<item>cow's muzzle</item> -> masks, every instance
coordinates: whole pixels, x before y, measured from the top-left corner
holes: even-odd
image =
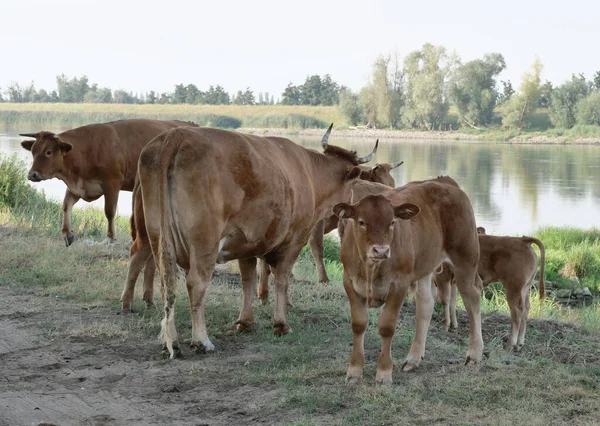
[[[391,255],[390,250],[390,246],[388,245],[373,245],[369,251],[368,255],[371,260],[378,261],[389,259]]]
[[[39,182],[43,180],[43,179],[39,173],[40,172],[34,171],[30,171],[28,174],[28,179],[31,181],[35,182]]]

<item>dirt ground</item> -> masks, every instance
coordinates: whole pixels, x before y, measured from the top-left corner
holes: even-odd
[[[276,424],[285,419],[270,416],[260,417],[248,413],[276,396],[273,389],[236,385],[218,378],[230,364],[250,359],[255,355],[241,347],[225,346],[226,342],[218,342],[222,350],[218,354],[162,363],[158,352],[158,341],[135,337],[123,344],[118,339],[77,336],[60,337],[60,332],[53,336],[53,330],[85,321],[127,322],[131,319],[105,308],[85,310],[62,301],[30,294],[13,294],[5,284],[0,284],[0,426],[51,424],[63,426],[70,425],[185,425]],[[194,368],[202,368],[203,375],[189,374]],[[283,413],[291,417],[295,413]]]

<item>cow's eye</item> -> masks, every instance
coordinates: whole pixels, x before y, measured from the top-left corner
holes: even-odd
[[[363,220],[359,219],[358,222],[359,226],[365,226],[365,222]]]
[[[395,223],[395,220],[391,222],[390,227],[391,228],[393,228]]]
[[[49,150],[47,151],[46,152],[46,156],[49,157],[51,156],[52,152],[53,151]]]

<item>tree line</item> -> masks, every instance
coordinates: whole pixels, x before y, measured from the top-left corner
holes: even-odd
[[[523,76],[517,90],[510,81],[498,81],[498,76],[507,66],[501,53],[489,53],[480,58],[463,63],[457,55],[448,53],[444,47],[426,43],[421,48],[410,53],[402,60],[396,55],[380,55],[374,62],[366,85],[356,92],[335,82],[329,74],[308,76],[303,84],[296,85],[289,83],[279,98],[267,93],[256,94],[249,88],[229,94],[221,85],[211,86],[205,92],[193,84],[177,84],[172,92],[134,94],[123,90],[113,90],[90,83],[86,76],[69,78],[63,74],[56,77],[57,89],[49,92],[43,89],[37,90],[33,83],[24,87],[16,83],[11,83],[3,93],[0,89],[0,101],[17,102],[61,102],[177,104],[244,105],[338,105],[349,124],[383,128],[408,128],[431,130],[446,130],[460,126],[478,129],[491,126],[524,129],[536,127],[532,120],[537,108],[548,108],[551,122],[555,127],[570,128],[576,124],[600,125],[600,70],[589,80],[582,74],[573,75],[571,79],[556,87],[549,81],[541,82],[543,66],[538,58]],[[448,115],[451,104],[458,114],[458,121]]]

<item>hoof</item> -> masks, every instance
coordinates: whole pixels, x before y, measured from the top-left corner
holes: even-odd
[[[264,298],[259,296],[259,297],[261,301],[263,306],[265,306],[269,304],[268,296],[264,297]]]
[[[162,354],[164,359],[178,359],[182,358],[182,353],[178,345],[179,344],[174,343],[173,346],[173,354],[171,354],[166,345],[163,345]]]
[[[253,322],[243,321],[238,320],[235,324],[236,326],[236,331],[241,332],[249,332],[254,330],[255,326]]]
[[[274,334],[277,336],[281,336],[290,333],[292,330],[289,324],[280,322],[274,324]]]
[[[194,350],[195,353],[200,354],[205,354],[214,352],[215,348],[213,344],[207,338],[207,341],[203,342],[191,342],[190,347],[190,348]]]
[[[476,359],[469,356],[468,355],[465,362],[465,366],[474,366],[479,364],[479,361]]]
[[[147,308],[154,308],[155,306],[153,300],[144,300],[145,303]]]
[[[136,313],[132,310],[134,309],[129,308],[122,308],[122,310],[118,313],[127,314],[133,314]]]
[[[319,279],[319,283],[324,284],[329,284],[330,282],[330,281],[327,277],[323,279]]]
[[[419,364],[412,362],[405,361],[402,366],[402,371],[405,372],[409,372],[417,370],[419,366]]]
[[[70,235],[64,238],[64,239],[66,246],[67,247],[68,247],[74,242],[75,238],[75,236],[74,235]]]
[[[375,381],[376,386],[383,387],[388,387],[392,385],[392,381],[391,377],[389,378],[385,377],[387,378],[377,379]]]
[[[352,386],[358,385],[362,381],[362,377],[358,376],[347,376],[345,379],[346,384]]]

